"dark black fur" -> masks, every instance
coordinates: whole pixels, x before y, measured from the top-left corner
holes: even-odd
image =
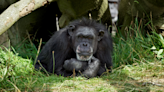
[[[105,31],[105,33],[102,39],[98,43],[97,51],[96,52],[93,56],[98,59],[99,59],[101,63],[98,71],[97,74],[99,76],[104,72],[106,71],[106,68],[110,70],[111,70],[112,65],[112,61],[111,54],[113,47],[112,40],[107,30],[104,25],[101,24],[94,21],[95,20],[91,20],[84,18],[83,18],[79,20],[76,20],[72,22],[66,27],[56,32],[46,44],[41,51],[41,52],[39,55],[37,60],[40,60],[40,62],[47,71],[51,73],[53,72],[53,62],[52,51],[54,51],[55,63],[55,68],[54,72],[59,75],[70,76],[72,75],[72,72],[70,72],[66,71],[63,67],[64,61],[72,58],[76,58],[76,54],[73,50],[72,47],[73,47],[71,43],[71,39],[67,31],[68,31],[69,27],[70,26],[73,25],[75,26],[75,31],[78,26],[80,26],[91,27],[95,29],[98,33],[100,29]],[[35,64],[35,68],[38,69],[39,69],[40,66],[38,62]]]

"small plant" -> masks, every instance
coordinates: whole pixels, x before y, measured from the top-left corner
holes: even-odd
[[[11,51],[6,49],[6,51],[3,51],[0,47],[0,68],[1,66],[0,71],[0,75],[2,79],[0,79],[1,81],[6,78],[8,78],[8,76],[24,74],[28,74],[28,73],[33,71],[32,61],[28,59],[24,59],[16,55],[12,52]],[[22,69],[22,71],[19,71],[19,69]]]
[[[158,34],[154,32],[152,33],[155,35],[151,36],[151,38],[155,44],[150,48],[153,52],[154,53],[156,58],[159,60],[163,61],[164,57],[164,39],[162,35],[160,34]]]
[[[23,42],[14,47],[15,51],[20,54],[18,55],[21,56],[24,58],[29,58],[34,60],[36,56],[37,52],[37,50],[36,46],[32,43],[30,43],[30,42],[26,40],[26,41]]]
[[[152,49],[158,60],[159,59],[160,60],[164,58],[164,51],[163,53],[164,50],[162,49],[157,50],[155,46],[154,46],[150,49]]]

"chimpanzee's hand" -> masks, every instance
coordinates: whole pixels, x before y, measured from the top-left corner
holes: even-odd
[[[73,71],[74,68],[75,70],[76,71],[83,71],[86,67],[88,63],[84,61],[78,61],[77,59],[73,58],[70,59],[65,61],[63,66],[65,69],[65,70],[69,71]]]
[[[100,66],[100,60],[94,57],[92,57],[91,60],[91,62],[83,73],[85,77],[86,77],[90,78],[96,76]]]

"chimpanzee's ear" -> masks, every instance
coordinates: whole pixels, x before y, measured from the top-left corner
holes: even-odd
[[[68,33],[71,37],[73,34],[73,30],[74,32],[75,26],[74,25],[70,25],[68,28]]]
[[[99,41],[103,38],[105,31],[103,30],[99,30],[98,38],[98,42]]]

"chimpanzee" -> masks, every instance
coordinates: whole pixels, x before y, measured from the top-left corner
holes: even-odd
[[[100,75],[108,70],[111,70],[112,64],[112,60],[111,55],[113,47],[112,40],[105,26],[101,24],[96,22],[95,20],[91,20],[86,18],[81,18],[83,19],[76,20],[72,22],[66,27],[56,32],[45,45],[41,51],[37,59],[38,62],[34,65],[36,69],[40,69],[41,65],[49,72],[51,73],[55,73],[58,75],[67,76],[71,76],[73,73],[74,70],[76,75],[81,75],[89,78],[97,76],[101,76]]]

